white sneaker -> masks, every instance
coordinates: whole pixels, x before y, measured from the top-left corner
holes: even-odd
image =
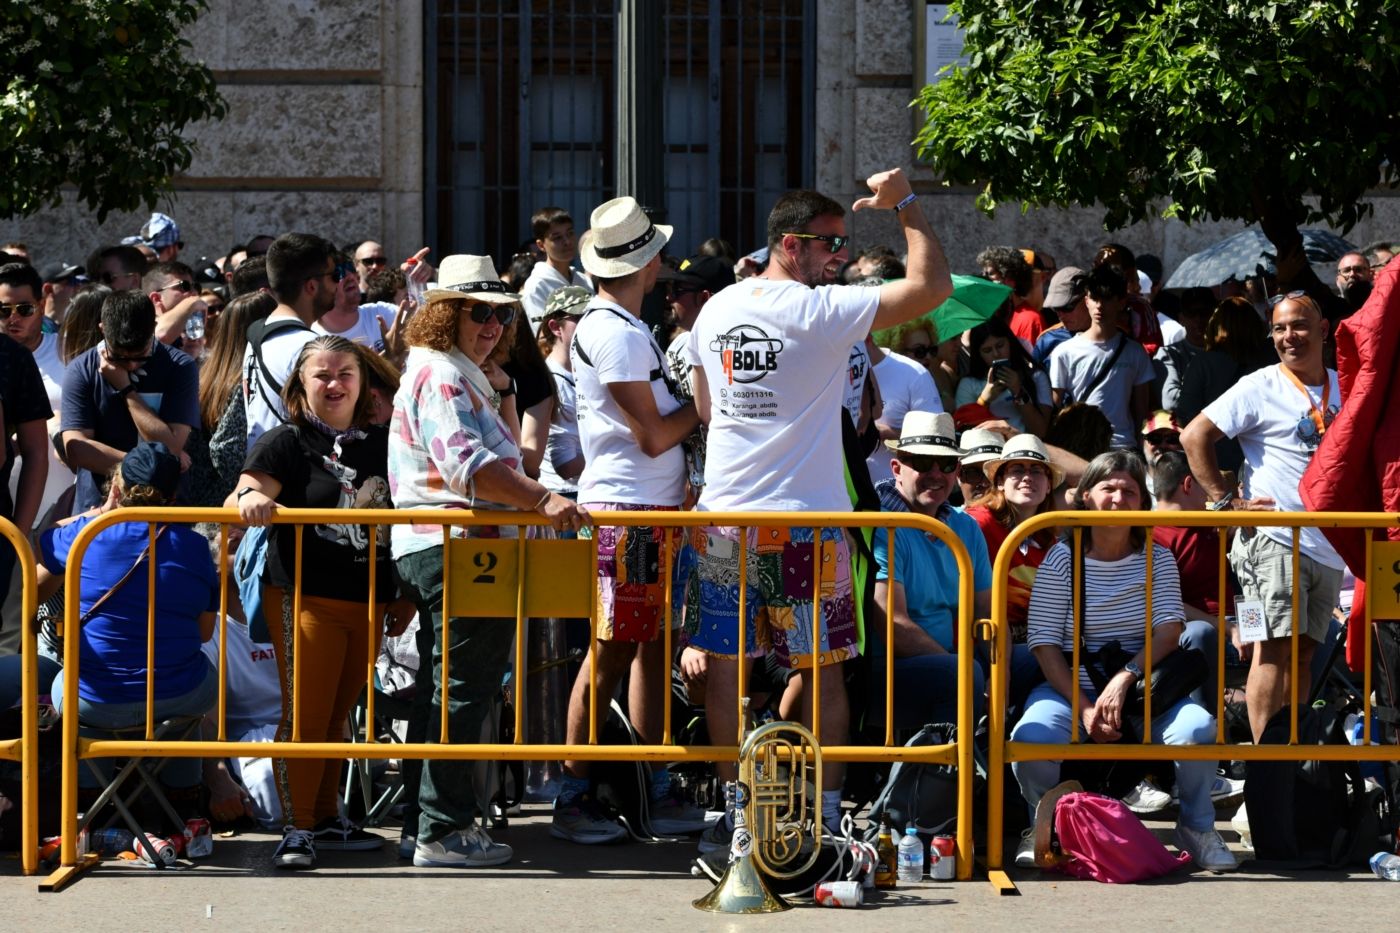
[[[1179,825],[1175,829],[1175,841],[1179,849],[1190,854],[1194,862],[1202,868],[1215,873],[1234,871],[1238,868],[1238,862],[1214,828],[1200,831]]]
[[[1254,852],[1251,832],[1245,803],[1242,802],[1230,822],[1231,827],[1239,834],[1241,848],[1249,852]]]
[[[474,825],[467,829],[451,833],[437,841],[428,843],[417,841],[412,863],[419,867],[486,867],[504,864],[514,858],[511,846],[494,842],[485,831]]]
[[[567,804],[555,804],[550,832],[552,836],[580,844],[603,844],[616,842],[626,838],[629,832],[617,821],[607,818],[587,794],[580,794]]]
[[[1033,827],[1025,830],[1021,835],[1014,858],[1014,864],[1020,868],[1035,868],[1035,831]]]
[[[1144,779],[1127,795],[1122,798],[1122,802],[1135,814],[1149,814],[1163,810],[1172,803],[1172,797],[1154,785],[1151,781]]]

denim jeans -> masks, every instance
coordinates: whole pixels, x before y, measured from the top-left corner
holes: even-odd
[[[1012,741],[1042,744],[1066,744],[1070,737],[1071,702],[1046,682],[1032,690],[1023,716],[1012,732]],[[1216,766],[1213,761],[1175,761],[1175,769],[1180,805],[1179,823],[1193,830],[1205,830],[1214,827],[1215,815],[1211,795]],[[1168,745],[1207,744],[1215,741],[1215,719],[1208,711],[1188,697],[1178,702],[1164,713],[1153,712],[1153,741]],[[1061,761],[1020,761],[1012,764],[1013,772],[1032,813],[1042,796],[1059,782]],[[1080,726],[1081,740],[1088,741]]]
[[[79,697],[78,708],[81,735],[96,738],[112,738],[113,731],[141,727],[145,723],[146,705],[144,700],[124,703],[93,703]],[[218,692],[218,678],[216,669],[205,659],[204,664],[205,674],[200,684],[185,694],[155,701],[153,714],[155,722],[176,716],[202,716],[215,706]],[[173,788],[185,788],[200,785],[202,778],[202,758],[172,758],[160,773],[161,783]],[[51,690],[56,710],[62,708],[64,672],[60,670],[53,680]],[[79,784],[83,787],[98,787],[98,782],[85,765],[79,769]],[[96,759],[97,765],[106,775],[109,771],[108,759]]]
[[[897,730],[917,729],[929,723],[957,723],[958,678],[958,654],[947,653],[896,658],[894,664],[894,725]],[[871,710],[878,711],[884,710],[887,658],[871,657]],[[975,658],[973,664],[974,723],[985,708],[986,683],[982,666]],[[883,723],[883,718],[877,712],[876,718]]]
[[[435,547],[402,556],[395,561],[404,594],[416,604],[420,618],[420,665],[406,741],[441,741],[440,725],[445,692],[450,743],[463,744],[479,742],[484,719],[502,685],[515,632],[514,619],[457,618],[450,620],[450,641],[446,642],[449,676],[445,691],[441,675],[445,641],[442,597],[443,548]],[[471,761],[426,760],[419,763],[405,761],[404,780],[410,799],[405,825],[411,817],[413,788],[417,786],[418,842],[428,844],[473,824],[477,811],[490,803],[474,799]]]
[[[18,655],[8,655],[0,657],[0,711],[19,705],[23,693],[22,680],[22,657]],[[37,667],[38,695],[42,697],[50,694],[50,685],[61,670],[61,665],[49,658],[40,655],[37,659]]]

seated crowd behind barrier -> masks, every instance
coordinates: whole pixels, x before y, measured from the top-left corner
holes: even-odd
[[[926,312],[950,294],[946,260],[901,172],[876,174],[861,208],[903,210],[908,262],[881,257],[871,289],[828,288],[845,269],[844,208],[812,191],[787,194],[770,214],[766,277],[734,290],[704,254],[676,265],[663,256],[671,234],[624,197],[598,207],[580,241],[566,212],[552,207],[535,216],[529,317],[489,257],[448,256],[437,270],[409,263],[398,310],[359,305],[361,260],[384,265],[383,248],[370,240],[342,250],[308,233],[263,238],[229,277],[236,295],[191,292],[196,273],[165,255],[150,269],[136,246],[99,251],[89,271],[118,290],[81,284],[67,266],[43,272],[0,256],[0,296],[10,321],[3,417],[21,455],[17,499],[0,504],[27,530],[40,527],[41,598],[58,587],[71,543],[96,513],[158,503],[229,505],[252,527],[285,508],[531,509],[558,535],[597,535],[599,613],[565,719],[570,744],[597,740],[603,711],[630,668],[627,706],[644,743],[660,743],[668,663],[703,695],[711,742],[724,747],[738,734],[736,652],[777,660],[776,714],[811,722],[826,746],[956,717],[956,670],[967,671],[978,714],[986,708],[987,651],[957,634],[962,618],[990,615],[991,559],[1023,520],[1086,494],[1084,477],[1110,443],[1141,448],[1148,468],[1115,453],[1143,508],[1268,503],[1300,509],[1291,488],[1341,403],[1334,376],[1322,363],[1325,320],[1315,299],[1289,294],[1268,310],[1279,366],[1267,365],[1254,307],[1229,297],[1206,321],[1199,294],[1178,338],[1164,338],[1129,251],[1110,243],[1087,273],[1035,252],[994,248],[977,257],[983,272],[1010,290],[988,323],[961,336],[939,334]],[[408,741],[474,742],[512,662],[513,619],[502,616],[447,630],[447,536],[436,524],[379,526],[279,525],[267,539],[252,641],[271,645],[281,699],[276,738],[336,742],[380,638],[418,616],[419,675]],[[147,668],[145,526],[119,524],[97,536],[81,569],[78,710],[86,734],[214,708],[218,681],[205,643],[221,598],[208,555],[224,550],[175,521],[156,529],[156,677]],[[265,769],[256,758],[209,765],[215,814],[242,811],[286,827],[273,864],[307,868],[319,849],[376,847],[377,841],[337,810],[333,761],[298,757]],[[1290,585],[1286,534],[1234,533],[1230,559],[1246,595],[1265,603],[1269,637],[1255,648],[1247,688],[1255,737],[1289,690],[1288,662],[1309,664],[1337,600],[1338,563],[1305,531],[1306,633],[1294,657],[1281,609]],[[406,811],[399,852],[421,866],[500,865],[514,854],[482,830],[466,761],[405,760]],[[1039,571],[1058,553],[1041,590],[1064,575],[1064,547],[1048,529],[1019,546],[1010,566],[1011,669],[1007,702],[1025,730],[1065,699],[1049,636],[1034,623]],[[741,548],[732,529],[598,525],[599,511],[680,507],[698,493],[700,510],[911,511],[941,523],[948,540],[902,530],[761,529]],[[596,801],[587,761],[567,762],[551,832],[577,843],[613,842],[626,832]],[[1217,658],[1209,594],[1188,597],[1163,624],[1164,642]],[[665,766],[649,767],[654,825],[678,832],[705,826]],[[1157,528],[1154,574],[1219,553],[1220,539]],[[1216,728],[1176,721],[1214,704],[1210,678],[1160,723],[1169,742]],[[1203,827],[1205,808],[1183,806],[1184,846],[1210,865],[1226,867]],[[49,487],[37,499],[35,429],[59,409]],[[199,766],[191,760],[164,772],[181,809],[192,809]],[[1152,409],[1166,371],[1191,422]],[[840,811],[840,766],[828,768],[821,809],[829,825]],[[229,716],[209,728],[263,739],[270,724]],[[648,333],[652,291],[664,291],[674,319]],[[64,684],[51,625],[40,680]],[[864,693],[846,697],[842,666],[870,670]],[[727,849],[732,806],[701,843]],[[468,525],[452,534],[510,538],[516,528]],[[1279,403],[1265,418],[1241,413],[1261,396]],[[1049,774],[1029,761],[1027,800]],[[57,494],[82,476],[76,510]],[[59,350],[87,361],[65,377]],[[101,316],[107,343],[79,322]],[[1245,462],[1245,482],[1219,471]],[[360,588],[373,561],[377,590]],[[200,315],[208,336],[183,325]]]

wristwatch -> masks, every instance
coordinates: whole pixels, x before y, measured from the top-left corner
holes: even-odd
[[[1123,670],[1128,671],[1133,677],[1141,679],[1144,675],[1144,670],[1135,662],[1131,660],[1124,665]]]
[[[236,501],[240,500],[247,494],[256,491],[254,487],[250,486],[245,486],[237,491],[236,496]]]
[[[136,391],[136,384],[133,382],[128,382],[128,384],[114,393],[119,398],[124,399]]]
[[[1212,511],[1218,511],[1227,510],[1232,508],[1232,504],[1236,497],[1233,492],[1228,492],[1217,500],[1207,504],[1206,509]]]
[[[503,399],[512,396],[516,394],[516,384],[515,379],[511,378],[507,387],[497,390],[498,395]]]

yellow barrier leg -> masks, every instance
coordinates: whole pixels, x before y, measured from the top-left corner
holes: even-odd
[[[69,866],[62,866],[57,869],[44,881],[39,884],[38,890],[43,893],[55,893],[61,890],[74,881],[85,871],[100,863],[100,857],[95,853],[87,853],[79,858],[75,865]]]

